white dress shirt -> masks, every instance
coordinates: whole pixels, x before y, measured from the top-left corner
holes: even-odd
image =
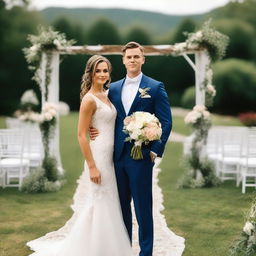
[[[121,94],[122,101],[126,114],[128,114],[132,104],[138,91],[139,87],[142,77],[142,73],[139,74],[139,75],[133,78],[129,78],[127,74],[126,77],[122,90],[122,96]]]

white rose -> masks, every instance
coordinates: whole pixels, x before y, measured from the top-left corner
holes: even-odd
[[[203,35],[202,31],[199,31],[195,33],[195,38],[199,40],[200,39],[201,39]]]
[[[56,110],[52,108],[53,109],[49,109],[48,112],[49,113],[53,116],[56,116],[57,115],[57,111]]]
[[[201,116],[202,115],[198,112],[196,111],[192,111],[188,113],[184,120],[186,122],[184,123],[191,124],[196,123],[196,122]]]
[[[201,105],[198,105],[194,106],[193,110],[198,112],[202,112],[206,109],[205,106]]]
[[[138,138],[141,134],[141,130],[137,129],[133,130],[133,131],[130,136],[132,139],[137,140]]]
[[[21,102],[24,104],[25,103],[31,103],[37,105],[39,104],[39,102],[35,93],[33,90],[28,90],[24,92],[21,98]]]
[[[58,105],[58,111],[60,115],[68,115],[70,111],[70,108],[68,104],[64,102],[60,101]]]
[[[213,96],[217,95],[216,94],[216,91],[213,85],[209,84],[207,86],[207,91]]]
[[[31,45],[30,50],[33,52],[35,52],[41,47],[37,44],[36,44],[32,46]]]
[[[243,227],[243,231],[248,235],[251,236],[253,231],[255,230],[255,228],[253,224],[251,222],[247,221],[245,224],[244,229]]]
[[[47,112],[43,114],[45,120],[48,121],[52,120],[53,116],[49,113]]]
[[[53,42],[54,46],[55,44],[57,48],[60,48],[61,46],[61,44],[59,40],[55,39]]]

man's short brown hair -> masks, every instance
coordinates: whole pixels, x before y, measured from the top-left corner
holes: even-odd
[[[130,42],[129,42],[124,46],[122,48],[122,52],[124,56],[126,51],[128,49],[130,49],[139,48],[143,55],[144,55],[144,49],[139,43],[132,41]]]

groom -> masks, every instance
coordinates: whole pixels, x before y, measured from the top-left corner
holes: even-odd
[[[117,115],[115,127],[114,158],[115,172],[123,217],[131,242],[132,240],[132,222],[131,199],[133,199],[136,217],[139,228],[139,242],[141,250],[139,256],[152,256],[153,250],[153,224],[152,201],[152,172],[154,161],[157,156],[161,158],[171,130],[172,122],[170,107],[167,94],[162,83],[144,75],[141,71],[142,66],[145,61],[143,46],[135,42],[129,42],[122,48],[123,56],[123,64],[126,66],[127,74],[125,78],[111,84],[108,95],[109,98],[117,110]],[[154,141],[146,145],[143,144],[142,148],[143,160],[133,160],[130,155],[133,144],[129,142],[125,142],[126,135],[123,131],[123,121],[125,117],[137,111],[143,111],[155,114],[161,123],[162,127],[162,135],[160,141]],[[144,93],[140,93],[139,88],[143,89]]]
[[[126,66],[127,74],[125,78],[111,84],[110,87],[108,97],[117,109],[117,116],[115,128],[114,159],[116,177],[123,217],[131,242],[132,240],[132,224],[131,199],[133,199],[136,216],[139,228],[139,242],[141,250],[139,256],[152,256],[153,246],[152,186],[152,170],[156,156],[162,157],[163,151],[171,130],[172,122],[170,107],[167,94],[162,83],[144,75],[141,71],[142,66],[145,61],[143,46],[135,42],[129,42],[122,48],[123,56],[123,64]],[[123,131],[123,121],[126,116],[131,114],[137,111],[144,111],[154,114],[158,118],[162,125],[162,135],[160,141],[154,141],[147,145],[142,146],[143,160],[133,160],[130,155],[132,146],[131,142],[125,142],[126,135]],[[139,88],[146,89],[146,95],[139,92]]]

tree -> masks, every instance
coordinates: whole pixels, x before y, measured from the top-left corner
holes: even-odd
[[[256,27],[256,21],[255,17],[256,9],[256,0],[245,0],[241,1],[231,1],[225,6],[221,8],[219,8],[213,11],[212,15],[215,19],[222,18],[233,18],[238,20],[242,20],[247,22],[254,26],[255,29]]]
[[[175,44],[173,43],[183,42],[185,41],[187,37],[184,33],[185,32],[194,32],[196,25],[196,24],[193,20],[189,18],[185,18],[180,22],[178,26],[175,30],[171,40],[171,43]]]
[[[27,35],[36,33],[36,28],[38,24],[42,22],[38,13],[29,11],[22,7],[14,7],[11,9],[5,9],[2,1],[1,0],[0,18],[1,22],[0,35],[1,39],[0,50],[0,82],[1,80],[0,89],[0,114],[10,114],[17,108],[21,96],[24,91],[33,87],[38,88],[31,80],[31,74],[28,69],[27,66],[22,49],[28,45],[27,39]]]
[[[229,36],[230,38],[230,42],[228,46],[226,54],[226,58],[235,58],[248,59],[253,59],[254,41],[256,34],[256,32],[251,24],[247,22],[241,20],[233,19],[220,19],[216,21],[215,20],[214,24],[217,29],[218,30],[223,33]]]
[[[74,39],[78,45],[82,45],[85,44],[86,38],[84,31],[84,30],[80,24],[72,24],[69,19],[68,19],[65,17],[59,17],[58,19],[53,22],[53,26],[55,29],[56,30],[66,34],[68,40],[69,39]]]
[[[109,20],[104,18],[105,19],[100,19],[94,23],[91,27],[88,32],[88,44],[94,45],[103,44],[119,44],[121,43],[121,39],[118,31],[114,24],[112,24]]]
[[[256,98],[256,71],[256,65],[247,61],[235,59],[227,59],[220,62],[214,63],[214,84],[215,84],[217,93],[214,102],[213,110],[220,113],[229,114],[237,114],[241,112],[256,111],[256,104],[255,106]]]
[[[130,41],[135,41],[141,44],[142,45],[150,45],[152,42],[150,35],[144,28],[137,26],[132,28],[131,28],[128,32],[125,38],[125,43],[129,42]]]

